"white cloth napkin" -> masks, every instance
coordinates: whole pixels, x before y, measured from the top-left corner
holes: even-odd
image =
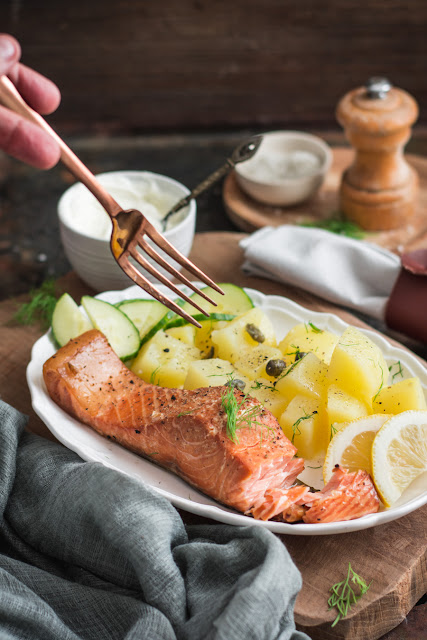
[[[337,304],[358,310],[383,321],[387,301],[400,270],[400,258],[389,251],[375,245],[332,233],[322,229],[284,225],[279,227],[264,227],[241,241],[240,245],[244,250],[245,261],[241,267],[246,274],[264,277],[296,286]]]

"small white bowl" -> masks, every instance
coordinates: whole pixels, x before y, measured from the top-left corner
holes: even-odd
[[[94,197],[82,183],[76,183],[64,192],[58,203],[58,214],[61,239],[65,253],[73,269],[83,281],[96,291],[123,289],[132,283],[113,258],[110,248],[111,223],[108,215]],[[136,208],[149,217],[154,203],[162,215],[165,215],[174,204],[189,193],[188,189],[181,183],[169,177],[145,171],[117,171],[96,175],[98,179],[124,209]],[[173,216],[164,235],[185,257],[189,255],[194,239],[196,215],[196,203],[193,199],[189,205]],[[159,282],[141,267],[134,263],[144,276],[153,282]],[[157,269],[170,278],[169,274],[150,259]],[[180,269],[179,265],[166,256],[176,269]]]
[[[254,199],[265,204],[280,206],[291,206],[308,199],[319,189],[329,169],[332,159],[332,153],[330,147],[319,137],[306,133],[294,131],[276,131],[263,134],[263,140],[256,154],[249,160],[236,165],[235,170],[236,179],[242,190]]]

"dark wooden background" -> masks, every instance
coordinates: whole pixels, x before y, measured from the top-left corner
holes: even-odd
[[[267,130],[275,127],[313,129],[338,128],[334,114],[335,105],[341,96],[373,75],[384,74],[395,84],[411,92],[420,103],[420,124],[427,124],[427,2],[423,0],[72,0],[0,0],[0,29],[15,35],[23,45],[23,61],[53,78],[62,90],[62,106],[51,120],[63,133],[181,131],[254,127]]]

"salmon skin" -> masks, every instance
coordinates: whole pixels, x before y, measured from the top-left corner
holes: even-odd
[[[227,433],[227,416],[223,404],[225,394],[230,392],[229,387],[213,387],[194,390],[168,389],[146,383],[132,373],[114,353],[104,335],[96,330],[90,330],[64,346],[44,364],[43,374],[48,393],[54,402],[69,414],[106,437],[173,472],[201,491],[218,501],[245,514],[262,501],[266,491],[290,487],[304,467],[304,459],[295,457],[296,449],[283,433],[275,417],[255,399],[248,397],[239,411],[240,420],[234,441]],[[245,395],[236,390],[232,390],[239,403]],[[244,417],[251,412],[256,416],[253,421]]]

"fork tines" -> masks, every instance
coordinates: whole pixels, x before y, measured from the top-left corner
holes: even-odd
[[[164,295],[133,265],[128,261],[127,256],[131,256],[134,260],[153,276],[184,300],[207,317],[210,315],[198,303],[183,292],[173,283],[150,263],[138,250],[138,246],[146,254],[178,280],[184,284],[212,305],[217,306],[217,303],[160,255],[152,245],[147,242],[144,236],[146,235],[164,252],[210,287],[223,295],[223,291],[216,284],[188,259],[184,256],[170,243],[150,224],[144,224],[144,233],[138,233],[133,242],[128,245],[127,250],[119,260],[120,266],[134,282],[159,301],[192,324],[198,327],[202,326],[194,318],[173,301]]]

